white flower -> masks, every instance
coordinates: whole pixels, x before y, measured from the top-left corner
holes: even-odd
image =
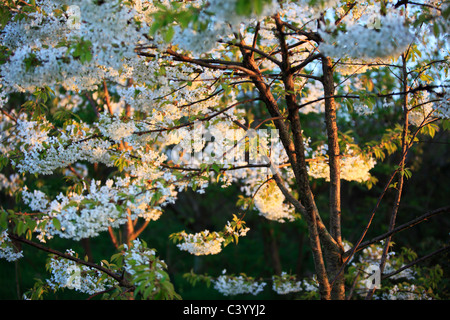
[[[222,275],[217,278],[218,279],[213,280],[214,288],[224,295],[228,296],[230,295],[247,294],[251,294],[256,295],[263,291],[264,287],[268,284],[265,282],[259,282],[253,279],[247,278],[241,275],[239,276],[228,276],[224,274],[225,270],[224,270]]]
[[[396,58],[412,43],[413,37],[407,25],[405,25],[404,18],[392,14],[388,14],[379,18],[379,28],[375,29],[369,22],[366,26],[359,24],[348,24],[346,32],[339,32],[335,37],[321,30],[319,31],[324,41],[319,47],[322,53],[328,56],[336,58],[349,58],[366,60]]]
[[[292,281],[289,276],[286,272],[282,272],[280,277],[277,277],[273,276],[272,279],[273,283],[272,285],[272,289],[279,294],[283,295],[289,293],[298,292],[302,290],[302,281]]]
[[[360,103],[356,103],[354,106],[354,111],[360,115],[370,115],[374,113],[374,111],[366,105],[364,105]]]
[[[78,264],[74,261],[56,256],[53,256],[48,263],[48,270],[50,271],[51,275],[50,279],[47,279],[47,284],[53,289],[65,288],[74,290],[92,295],[93,294],[104,291],[114,285],[114,280],[108,277],[106,278],[102,278],[102,272],[84,265]],[[76,256],[75,252],[71,249],[67,249],[66,254],[73,256]]]
[[[159,219],[162,213],[161,208],[157,206],[162,204],[166,201],[171,201],[170,187],[167,191],[161,183],[157,192],[168,194],[163,196],[154,207],[150,208],[154,194],[154,190],[148,190],[147,185],[141,184],[139,180],[119,179],[108,179],[104,185],[93,179],[88,189],[86,185],[81,194],[73,193],[65,195],[61,193],[50,202],[43,192],[36,190],[32,193],[25,189],[22,193],[24,202],[34,210],[44,213],[41,220],[47,222],[43,228],[37,228],[38,237],[42,242],[55,236],[77,240],[96,236],[101,232],[106,231],[109,227],[116,228],[127,222],[127,215],[131,219],[143,218],[150,221]],[[55,219],[59,222],[60,227],[55,227]],[[133,197],[132,201],[126,197]]]
[[[427,123],[427,121],[431,119],[432,115],[434,114],[432,106],[429,104],[427,104],[420,107],[415,108],[411,111],[410,112],[408,116],[408,122],[413,125],[418,127]]]
[[[361,154],[354,154],[352,149],[348,149],[346,154],[341,157],[340,166],[340,175],[341,179],[349,181],[355,181],[361,183],[368,181],[371,178],[370,171],[376,164],[376,160],[370,157],[368,158]],[[323,153],[323,151],[316,151],[313,156],[313,161],[310,162],[308,166],[308,172],[310,176],[316,179],[319,178],[323,178],[328,182],[330,179],[330,169],[328,164],[325,159],[321,159],[318,155]]]
[[[216,232],[210,234],[208,230],[203,231],[205,232],[193,234],[182,233],[183,239],[183,243],[177,244],[177,247],[181,250],[187,251],[194,255],[213,255],[218,253],[222,251],[222,243],[226,240]],[[210,237],[206,236],[210,235]]]
[[[254,202],[256,207],[259,211],[261,215],[268,219],[280,222],[284,222],[286,220],[292,221],[294,218],[292,214],[293,212],[291,207],[284,203],[285,198],[282,192],[278,187],[274,181],[270,181],[266,183],[259,189],[254,198]]]
[[[0,258],[5,258],[8,262],[12,262],[17,260],[23,257],[23,251],[17,251],[8,235],[7,231],[5,229],[0,235]]]

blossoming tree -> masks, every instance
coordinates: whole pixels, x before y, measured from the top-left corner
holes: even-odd
[[[222,248],[250,232],[241,213],[252,209],[266,219],[279,223],[305,220],[315,272],[313,280],[301,280],[285,272],[273,275],[273,289],[280,294],[305,290],[322,299],[345,299],[357,288],[364,288],[362,297],[372,298],[379,286],[354,282],[346,292],[346,275],[356,270],[355,265],[375,266],[374,274],[382,280],[402,274],[407,279],[414,265],[392,256],[392,235],[435,215],[449,213],[449,207],[438,208],[397,227],[396,219],[406,179],[412,174],[407,166],[408,155],[421,135],[433,136],[436,130],[448,130],[449,104],[448,84],[448,39],[450,7],[445,2],[430,0],[421,3],[408,1],[246,0],[217,1],[97,0],[7,0],[0,3],[1,79],[1,190],[6,200],[1,209],[1,256],[11,261],[21,258],[20,245],[27,245],[52,254],[48,266],[52,276],[46,283],[38,283],[28,298],[39,298],[44,288],[57,289],[66,287],[107,298],[141,297],[151,299],[179,298],[167,272],[168,266],[138,236],[189,188],[203,194],[211,184],[240,186],[240,212],[235,212],[222,230],[191,233],[181,231],[170,236],[180,249],[196,255],[220,254]],[[341,180],[372,186],[378,179],[369,172],[393,153],[398,156],[374,208],[365,213],[369,219],[354,244],[348,245],[341,224]],[[119,253],[99,264],[79,258],[71,248],[63,253],[45,246],[47,240],[57,237],[79,241],[94,237],[108,232]],[[191,280],[207,279],[226,294],[259,293],[265,284],[250,276],[222,275],[216,278],[191,274]],[[385,124],[383,134],[375,137],[348,134],[339,128],[340,121],[355,127],[381,111],[401,114],[401,119]],[[371,240],[364,239],[387,192],[395,195],[386,232]],[[319,178],[327,182],[328,211],[320,212],[310,184]],[[64,179],[59,191],[51,193],[30,181],[40,176]],[[115,233],[120,227],[127,231],[122,242]],[[400,290],[396,286],[384,298],[393,298]]]

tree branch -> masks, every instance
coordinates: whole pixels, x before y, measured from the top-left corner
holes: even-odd
[[[172,56],[178,61],[187,62],[202,66],[207,68],[214,69],[218,69],[225,70],[229,69],[241,71],[250,76],[257,76],[257,74],[251,70],[248,69],[242,66],[241,62],[236,62],[217,60],[208,60],[196,59],[180,54],[169,48],[165,52]]]
[[[297,65],[290,68],[290,73],[295,73],[300,71],[306,66],[313,61],[322,57],[322,55],[320,54],[311,54],[303,61]]]
[[[239,47],[237,48],[248,50],[252,52],[252,59],[253,57],[253,53],[256,53],[262,57],[263,57],[269,60],[275,64],[279,66],[281,65],[281,62],[265,52],[261,50],[256,48],[253,46],[249,46],[242,43],[226,42],[225,43],[229,45]]]
[[[287,22],[283,21],[283,25],[290,29],[294,31],[298,34],[304,36],[310,40],[314,41],[317,43],[323,42],[322,41],[322,39],[318,33],[314,32],[310,32],[302,30],[292,25]]]
[[[237,102],[225,108],[214,113],[213,114],[196,120],[197,121],[203,122],[204,121],[208,121],[221,114],[234,107],[238,105],[260,100],[259,98],[252,98],[254,99],[249,99],[242,101]],[[155,129],[142,131],[135,132],[132,134],[140,135],[158,132],[161,132],[173,130],[194,125],[194,121],[190,121],[190,122],[183,124],[171,127]]]
[[[410,263],[402,267],[395,271],[388,274],[383,274],[381,277],[382,280],[393,276],[403,271],[404,270],[409,268],[435,255],[448,251],[450,248],[450,246],[446,246],[444,247],[439,249],[433,252],[418,259],[417,259]]]
[[[341,233],[341,219],[340,186],[340,152],[338,140],[338,131],[337,124],[336,107],[334,98],[325,99],[325,118],[328,141],[328,149],[330,173],[330,231],[332,236],[338,243],[342,244]],[[323,58],[322,64],[323,68],[323,83],[325,96],[334,96],[334,84],[331,59],[327,58]]]
[[[391,231],[395,228],[396,219],[402,195],[404,182],[404,175],[405,161],[408,149],[407,137],[408,135],[408,126],[409,122],[408,117],[409,112],[408,109],[408,97],[406,93],[403,97],[403,101],[402,106],[404,119],[402,135],[402,153],[400,161],[400,174],[398,184],[397,192],[395,196],[394,204],[391,215],[390,220],[389,227],[389,231]],[[383,251],[380,263],[380,269],[381,273],[383,273],[388,256],[389,249],[391,240],[391,236],[388,236],[385,242]],[[407,62],[406,60],[407,52],[402,53],[402,60],[403,64],[402,71],[402,81],[403,91],[406,92],[408,91],[407,77],[408,76],[406,64]],[[376,288],[372,288],[367,294],[366,299],[371,299]]]
[[[281,51],[282,61],[281,68],[282,76],[285,92],[285,97],[288,110],[288,118],[290,122],[293,136],[295,160],[292,164],[302,204],[306,207],[305,214],[308,227],[309,238],[314,260],[316,275],[318,280],[321,299],[330,299],[331,290],[324,260],[318,228],[318,221],[320,218],[309,184],[308,175],[306,166],[303,136],[296,99],[295,88],[293,78],[294,71],[289,62],[289,53],[285,39],[283,28],[284,26],[278,13],[274,18],[276,25]],[[306,61],[312,61],[312,55],[300,64],[300,66],[306,65]],[[301,68],[296,69],[301,71]]]
[[[40,244],[34,242],[13,234],[8,234],[9,238],[22,243],[29,245],[38,249],[42,251],[50,253],[58,256],[95,269],[100,271],[106,274],[111,277],[118,282],[120,286],[128,288],[132,288],[133,287],[129,282],[120,275],[116,274],[110,270],[91,262],[83,260],[67,254],[58,251],[44,246]]]
[[[397,233],[410,228],[418,224],[427,220],[435,215],[443,213],[450,213],[450,206],[446,206],[438,209],[433,210],[422,215],[414,219],[399,226],[388,232],[378,236],[372,239],[362,243],[356,248],[356,252],[361,250],[390,236]],[[349,250],[343,255],[348,256],[351,250]]]

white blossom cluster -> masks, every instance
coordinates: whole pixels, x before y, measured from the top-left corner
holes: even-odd
[[[450,117],[450,94],[448,91],[444,91],[438,102],[435,103],[435,107],[434,107],[437,112],[436,116],[441,117],[439,118],[449,119]]]
[[[247,227],[245,222],[234,213],[232,221],[228,221],[223,230],[219,232],[206,230],[193,234],[189,234],[184,231],[172,234],[169,238],[173,238],[175,241],[180,242],[177,246],[181,250],[187,251],[194,255],[212,255],[221,252],[222,248],[232,242],[238,242],[238,238],[246,236],[250,228]]]
[[[134,239],[128,248],[128,244],[124,244],[124,267],[127,272],[132,276],[136,274],[136,269],[140,269],[140,272],[146,272],[141,268],[145,268],[150,271],[151,262],[156,261],[152,266],[158,270],[164,270],[166,267],[165,262],[158,259],[155,259],[156,251],[152,249],[147,248],[145,244],[139,239]]]
[[[248,232],[250,229],[249,227],[245,227],[238,230],[237,230],[233,227],[232,226],[230,222],[228,221],[225,227],[225,231],[227,235],[227,236],[240,237],[246,236]]]
[[[210,232],[209,230],[205,230],[205,231],[193,234],[188,234],[185,232],[181,232],[180,234],[183,238],[182,243],[177,244],[177,246],[180,250],[187,251],[192,254],[197,256],[202,255],[212,255],[217,254],[222,251],[222,243],[226,240],[217,232]]]
[[[23,252],[16,249],[8,235],[8,233],[5,229],[0,235],[0,258],[3,258],[10,262],[16,261],[17,260],[23,257]]]
[[[272,278],[273,283],[272,285],[272,289],[279,294],[283,295],[295,292],[298,292],[302,290],[302,281],[292,281],[291,277],[285,272],[282,272],[279,278],[274,276]]]
[[[10,195],[12,195],[21,188],[21,182],[23,181],[20,176],[16,173],[17,174],[12,174],[8,177],[1,173],[0,174],[0,191],[4,190],[5,191]]]
[[[340,178],[349,181],[355,181],[361,183],[366,182],[371,178],[370,171],[374,167],[376,163],[375,159],[371,157],[367,158],[363,154],[354,152],[352,149],[348,148],[347,152],[340,159]],[[315,151],[316,155],[313,157],[313,161],[310,161],[308,165],[308,172],[310,176],[317,179],[323,177],[326,181],[330,181],[330,169],[325,157],[327,151],[327,147],[325,144],[321,150]],[[324,157],[322,161],[320,161],[319,153]]]
[[[183,29],[177,27],[172,43],[175,45],[196,55],[200,54],[209,53],[219,45],[217,40],[229,39],[233,32],[237,32],[241,29],[241,24],[248,24],[253,21],[262,19],[276,12],[279,7],[277,1],[273,1],[269,4],[265,3],[262,12],[258,14],[242,15],[236,13],[236,6],[237,0],[223,1],[217,0],[207,1],[207,4],[200,13],[197,20],[207,26],[203,29],[197,30],[191,27]]]
[[[47,279],[47,283],[51,289],[55,290],[65,288],[92,295],[93,294],[104,291],[114,285],[113,280],[108,277],[104,277],[100,271],[84,265],[81,265],[72,260],[67,259],[56,256],[52,256],[48,263],[48,269],[51,274],[50,279]],[[76,253],[71,249],[67,249],[66,254],[76,257]]]
[[[5,137],[6,142],[0,145],[6,152],[10,152],[14,146],[20,145],[21,157],[16,157],[11,161],[17,168],[19,172],[46,174],[52,174],[55,170],[69,166],[78,162],[87,161],[91,163],[102,163],[109,167],[114,166],[115,159],[122,157],[129,162],[127,168],[136,177],[154,180],[163,174],[157,170],[159,164],[167,158],[163,151],[146,149],[147,142],[145,138],[141,138],[133,133],[139,131],[137,125],[133,120],[123,121],[116,116],[101,114],[98,122],[91,125],[74,122],[55,132],[54,128],[46,121],[41,122],[28,120],[23,117],[19,118],[15,126],[8,129],[9,136]],[[133,161],[129,152],[130,148],[135,152],[134,157],[139,156],[140,161]],[[116,146],[125,141],[129,148],[124,150]]]
[[[370,174],[370,170],[373,169],[376,163],[375,159],[371,157],[367,159],[367,158],[360,154],[356,155],[350,155],[341,159],[341,178],[348,181],[365,182],[369,180],[371,176]]]
[[[264,287],[268,284],[265,282],[259,282],[254,279],[249,278],[241,275],[235,276],[226,275],[226,270],[223,270],[223,274],[213,281],[214,289],[218,290],[222,294],[228,296],[243,294],[251,294],[256,295],[263,291]]]
[[[376,25],[367,24],[363,25],[359,23],[349,24],[346,32],[340,32],[335,36],[323,31],[319,31],[324,41],[320,44],[319,48],[322,53],[328,56],[338,59],[343,58],[347,58],[370,61],[378,58],[385,59],[398,57],[410,44],[413,40],[413,36],[409,28],[402,17],[390,13],[386,15],[379,17],[379,23]]]
[[[278,222],[293,221],[294,219],[294,208],[290,205],[285,204],[285,197],[280,189],[273,180],[271,180],[263,185],[257,192],[254,197],[254,203],[260,214],[262,216],[269,220],[278,221]]]
[[[249,294],[256,295],[262,292],[268,283],[262,280],[257,280],[242,274],[238,276],[234,275],[227,275],[226,270],[222,270],[222,275],[212,280],[215,289],[225,296],[231,296],[241,294]],[[318,291],[317,281],[315,276],[298,281],[295,279],[295,275],[290,275],[283,271],[280,276],[272,276],[272,290],[281,295],[285,295],[291,293],[297,293],[301,292],[306,294]]]
[[[408,117],[408,122],[413,125],[419,127],[424,125],[432,118],[435,113],[433,108],[431,104],[426,104],[419,107],[417,107],[410,111]]]
[[[100,119],[101,126],[99,128],[101,132],[104,136],[109,138],[118,143],[123,141],[127,142],[133,133],[137,132],[137,128],[133,121],[123,122],[117,114],[112,117],[106,116],[101,116]]]
[[[109,180],[103,185],[98,181],[93,180],[83,194],[72,193],[67,195],[61,193],[51,202],[42,191],[36,190],[30,192],[25,188],[22,193],[24,202],[33,210],[43,214],[39,225],[43,227],[37,227],[38,237],[42,242],[55,236],[77,240],[97,236],[100,232],[105,231],[110,227],[115,228],[127,222],[128,218],[132,219],[143,218],[147,220],[157,220],[161,214],[157,207],[149,208],[153,198],[154,192],[133,184],[129,179],[119,179],[115,181]]]
[[[381,295],[381,299],[390,300],[432,300],[432,298],[422,289],[417,288],[414,284],[409,285],[403,285],[405,284],[400,285],[396,284],[390,289],[388,293],[384,293]]]
[[[15,127],[11,128],[7,143],[4,144],[5,149],[9,151],[14,146],[20,146],[21,158],[12,160],[12,164],[15,164],[19,172],[23,172],[45,174],[52,174],[56,169],[65,167],[79,161],[84,161],[99,162],[111,165],[111,156],[106,150],[112,146],[111,142],[100,139],[92,139],[82,140],[88,138],[90,131],[89,127],[78,124],[69,125],[57,135],[51,133],[52,127],[50,123],[46,121],[40,122],[26,119],[22,117],[18,119]]]
[[[359,263],[366,265],[373,265],[378,266],[381,259],[384,248],[383,243],[379,244],[373,245],[364,249],[361,254],[359,258]],[[396,252],[390,250],[385,266],[384,274],[388,274],[403,266],[398,264],[394,259]],[[406,269],[401,272],[391,277],[391,279],[402,279],[413,280],[415,277],[415,273],[413,269]]]
[[[360,103],[355,103],[354,105],[354,109],[357,114],[364,116],[370,115],[374,113],[374,110],[372,109],[368,106],[364,104]]]
[[[349,76],[358,74],[362,74],[368,70],[376,68],[384,64],[388,64],[389,59],[382,59],[377,57],[377,58],[362,60],[364,59],[342,59],[337,62],[334,71],[344,76]]]
[[[305,105],[300,108],[300,112],[305,114],[312,113],[323,113],[325,110],[325,105],[323,97],[323,91],[322,84],[315,81],[311,82],[301,81],[302,89],[302,97],[300,103]],[[323,99],[313,103],[308,103],[319,99]]]
[[[415,268],[408,268],[395,275],[389,276],[389,279],[393,280],[397,283],[389,287],[378,287],[375,292],[374,299],[401,300],[432,299],[427,293],[420,288],[408,282],[419,279]],[[379,268],[384,249],[384,242],[372,245],[364,249],[358,258],[351,263],[360,273],[355,284],[355,289],[364,295],[373,284],[369,276],[374,272],[379,272]],[[396,252],[391,249],[388,253],[386,262],[383,274],[389,274],[403,267],[404,265],[401,258]]]
[[[32,193],[28,191],[28,187],[27,189],[26,185],[22,191],[22,197],[24,201],[30,208],[32,210],[36,212],[41,212],[45,210],[48,205],[49,201],[46,195],[46,194],[39,190],[34,190]]]
[[[65,288],[74,290],[91,295],[106,290],[114,285],[115,280],[97,270],[84,265],[79,264],[72,260],[56,256],[53,256],[48,263],[48,269],[51,273],[50,279],[47,279],[47,283],[51,289],[55,290]],[[132,277],[137,275],[139,269],[139,273],[146,272],[156,272],[156,277],[160,278],[164,276],[163,272],[167,267],[165,263],[155,257],[155,250],[147,248],[145,244],[139,239],[134,239],[130,246],[124,244],[124,268]],[[71,256],[77,257],[76,253],[69,248],[65,253]],[[139,281],[134,284],[140,285]],[[158,290],[155,286],[154,290]]]
[[[30,121],[19,117],[15,126],[8,129],[10,135],[5,137],[7,142],[1,145],[6,152],[10,152],[15,145],[19,145],[22,153],[20,157],[11,161],[17,168],[19,172],[24,172],[44,174],[52,174],[56,169],[63,168],[81,161],[88,161],[92,163],[102,163],[108,166],[113,166],[119,150],[114,151],[113,141],[118,143],[127,142],[129,147],[134,147],[135,152],[140,156],[141,161],[127,167],[135,177],[154,180],[164,174],[156,169],[159,164],[166,159],[165,154],[151,150],[143,151],[142,143],[146,140],[141,140],[136,135],[131,136],[137,129],[133,121],[124,122],[117,118],[101,115],[99,122],[92,125],[88,125],[84,123],[73,123],[60,130],[56,134],[48,122]],[[132,162],[130,156],[125,149],[124,155],[118,154],[126,161]],[[99,137],[96,132],[100,132],[109,140]]]
[[[36,88],[45,86],[62,85],[72,90],[95,89],[100,81],[104,78],[123,80],[128,71],[124,66],[124,60],[135,58],[134,46],[145,40],[148,27],[142,17],[142,13],[120,1],[106,1],[100,4],[93,0],[83,0],[74,2],[62,0],[42,0],[37,2],[41,9],[28,15],[28,19],[13,19],[5,28],[0,39],[2,44],[15,49],[14,54],[8,62],[2,66],[1,73],[5,84],[20,91],[32,91]],[[80,59],[75,48],[82,41],[88,45],[90,59]],[[75,11],[79,18],[76,25],[73,25]],[[25,61],[32,61],[31,66]]]
[[[431,94],[427,92],[423,93],[418,101],[420,103],[416,106],[409,110],[409,115],[408,119],[409,123],[415,126],[419,127],[425,125],[430,121],[437,118],[444,119],[450,119],[450,94],[446,91],[439,93],[433,93]]]

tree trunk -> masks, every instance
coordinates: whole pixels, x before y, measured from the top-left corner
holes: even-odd
[[[285,89],[285,96],[288,114],[286,122],[272,93],[250,51],[245,49],[246,45],[241,40],[241,50],[243,57],[243,66],[254,73],[248,75],[252,80],[267,108],[279,133],[281,141],[287,153],[296,181],[296,187],[299,194],[299,201],[303,209],[302,213],[308,226],[308,235],[315,268],[315,272],[319,286],[320,299],[328,300],[332,298],[329,272],[333,275],[341,260],[341,250],[339,245],[330,234],[322,222],[310,187],[305,156],[305,146],[299,112],[296,97],[294,82],[294,72],[301,71],[302,66],[316,58],[313,54],[302,63],[292,68],[289,61],[289,55],[283,31],[283,24],[279,16],[275,16],[281,49],[282,61],[280,65],[282,78]],[[333,294],[333,298],[342,298],[342,292],[337,289],[337,294]],[[327,271],[324,258],[325,256],[332,267]],[[336,288],[344,288],[339,280],[336,284]]]
[[[341,204],[340,199],[341,195],[340,182],[340,152],[338,140],[338,133],[336,111],[336,104],[334,98],[334,82],[333,77],[332,62],[330,58],[325,57],[322,59],[323,81],[324,92],[325,98],[325,118],[328,143],[328,151],[330,174],[329,203],[330,211],[330,233],[338,245],[338,248],[343,248],[341,234]],[[326,250],[325,255],[329,277],[334,280],[342,265],[343,261],[342,255],[343,249],[336,252],[335,248],[330,248]],[[332,286],[331,298],[339,300],[345,299],[345,290],[343,272],[335,280]]]

